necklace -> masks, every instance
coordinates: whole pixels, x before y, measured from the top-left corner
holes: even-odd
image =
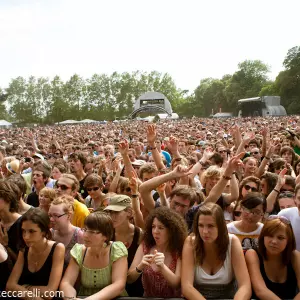
[[[48,241],[46,240],[45,248],[43,249],[44,250],[38,253],[31,253],[35,256],[39,258],[37,259],[39,260],[33,261],[34,267],[35,265],[35,270],[36,270],[39,263],[41,259],[40,255],[44,253],[47,248],[48,245]]]

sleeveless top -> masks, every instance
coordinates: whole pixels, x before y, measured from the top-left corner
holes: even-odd
[[[166,298],[179,297],[181,296],[181,292],[180,288],[176,289],[170,286],[167,281],[162,274],[158,271],[154,271],[151,266],[146,266],[143,271],[142,277],[142,281],[144,289],[144,297],[159,297]],[[168,267],[174,274],[176,270],[177,261],[179,257],[176,253],[172,254],[172,261]],[[144,255],[150,253],[150,249],[149,249],[143,244],[143,249]]]
[[[80,270],[80,288],[77,296],[89,296],[94,294],[98,292],[112,283],[112,263],[125,256],[127,257],[128,253],[125,245],[121,242],[113,242],[110,247],[110,255],[109,263],[106,267],[99,269],[92,269],[84,266],[84,259],[87,251],[87,247],[83,254],[83,249],[84,245],[80,244],[75,244],[70,253],[75,260],[79,266]],[[119,296],[128,296],[125,290]]]
[[[25,248],[24,255],[24,264],[21,276],[20,277],[18,284],[21,285],[28,284],[34,286],[47,286],[50,276],[52,268],[52,260],[54,251],[58,243],[54,243],[52,246],[51,250],[45,262],[41,268],[38,271],[34,272],[29,271],[28,266],[28,252],[29,248],[27,247]]]
[[[132,297],[142,297],[144,292],[144,291],[141,278],[143,276],[139,276],[137,280],[134,282],[130,284],[126,284],[126,290],[129,296]],[[139,227],[135,226],[133,240],[130,246],[127,250],[128,250],[128,269],[130,266],[135,256],[135,254],[139,246],[138,242],[139,242],[140,235],[141,231]]]
[[[217,299],[221,298],[224,299],[228,299],[233,298],[235,292],[234,281],[234,275],[232,265],[231,254],[232,236],[233,235],[229,234],[229,243],[227,251],[225,260],[222,267],[218,271],[215,275],[210,275],[205,272],[200,265],[194,267],[194,287],[202,294],[204,298],[209,299]]]
[[[65,247],[64,267],[64,269],[66,269],[69,263],[71,255],[70,256],[70,252],[73,247],[77,242],[78,244],[78,234],[81,229],[79,227],[75,227],[75,229],[71,239],[68,245],[66,246]],[[52,236],[54,236],[54,231],[51,227],[50,231],[51,229]]]
[[[285,282],[283,283],[279,283],[271,281],[267,276],[264,265],[263,260],[263,259],[257,251],[256,251],[260,261],[260,268],[261,274],[268,289],[272,291],[275,294],[281,299],[294,299],[297,293],[297,280],[296,275],[291,262],[287,265],[287,277]],[[254,293],[252,294],[254,294],[252,298],[258,299]]]

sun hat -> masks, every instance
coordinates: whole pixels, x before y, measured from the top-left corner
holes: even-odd
[[[131,202],[132,202],[130,197],[125,195],[116,195],[110,198],[110,200],[109,205],[104,209],[105,211],[108,210],[115,211],[119,212],[124,210],[128,207],[131,207]]]
[[[7,170],[11,173],[14,174],[18,174],[19,172],[20,161],[18,160],[14,160],[12,161],[7,163],[6,166]]]

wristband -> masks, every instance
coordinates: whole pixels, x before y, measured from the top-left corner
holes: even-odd
[[[279,194],[280,194],[280,191],[276,190],[278,189],[273,189],[273,191],[274,191]]]
[[[136,268],[136,272],[140,274],[143,273],[143,270],[139,270],[137,266]]]
[[[138,198],[138,195],[136,194],[132,195],[131,194],[131,198]]]
[[[267,160],[270,160],[270,157],[263,157]]]
[[[222,178],[226,180],[231,180],[231,177],[223,175]]]

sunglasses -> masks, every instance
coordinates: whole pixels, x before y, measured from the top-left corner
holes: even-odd
[[[296,195],[292,192],[288,191],[284,191],[280,193],[278,197],[278,199],[285,198],[294,198],[295,196]]]
[[[240,211],[233,211],[233,215],[236,217],[240,217],[242,212]]]
[[[252,155],[258,155],[260,153],[256,151],[255,152],[251,152]]]
[[[228,152],[226,150],[223,150],[219,151],[219,154],[222,154]]]
[[[258,189],[254,187],[252,187],[246,184],[245,186],[244,184],[244,188],[248,191],[251,189],[252,192],[258,192]]]
[[[72,188],[70,187],[69,187],[63,184],[60,184],[56,183],[55,186],[56,189],[60,188],[60,189],[64,191]]]
[[[274,215],[270,215],[267,219],[267,220],[271,220],[278,219],[284,223],[285,224],[289,225],[291,224],[290,220],[283,216]]]
[[[60,155],[60,152],[56,152],[55,155]]]
[[[100,189],[100,187],[95,187],[91,188],[87,188],[87,190],[88,192],[92,191],[96,191]]]

